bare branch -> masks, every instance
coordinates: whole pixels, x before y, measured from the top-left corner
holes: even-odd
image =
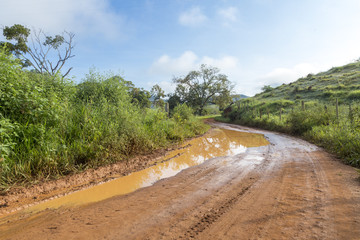
[[[46,72],[50,75],[54,75],[61,72],[68,59],[69,59],[75,56],[72,53],[73,47],[73,39],[75,34],[66,31],[61,35],[57,35],[54,37],[46,35],[41,29],[37,30],[33,29],[33,33],[31,36],[31,43],[27,50],[22,57],[30,63],[34,68],[37,72],[42,73]],[[64,77],[68,75],[72,69],[72,67],[70,67],[63,76]],[[25,57],[26,53],[29,54],[30,57]]]
[[[62,77],[65,78],[73,68],[71,66],[68,70]]]

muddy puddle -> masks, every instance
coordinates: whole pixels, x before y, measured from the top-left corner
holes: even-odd
[[[215,129],[202,137],[190,141],[184,144],[183,148],[171,152],[156,162],[153,166],[138,172],[106,182],[96,186],[69,194],[65,196],[49,200],[30,207],[24,210],[27,213],[35,213],[47,209],[55,209],[61,207],[75,206],[100,201],[115,196],[129,193],[143,187],[149,186],[162,179],[174,176],[182,170],[192,166],[198,165],[209,159],[216,157],[240,154],[245,152],[247,148],[254,147],[264,146],[270,143],[261,134],[257,134],[224,129]]]

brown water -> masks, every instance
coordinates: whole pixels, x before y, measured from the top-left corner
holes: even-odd
[[[54,209],[64,206],[75,206],[103,200],[115,196],[132,192],[143,187],[149,186],[161,179],[170,177],[175,175],[182,170],[192,166],[198,165],[209,159],[216,157],[234,155],[244,153],[247,148],[263,146],[270,143],[260,134],[256,134],[224,129],[215,129],[205,136],[191,140],[185,144],[187,147],[170,152],[163,158],[158,161],[154,166],[108,182],[58,198],[50,200],[28,208],[26,211],[35,213],[48,208]]]

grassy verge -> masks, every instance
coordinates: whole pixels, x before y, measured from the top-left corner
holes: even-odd
[[[221,115],[220,114],[216,114],[214,115],[210,115],[200,116],[196,116],[197,119],[208,119],[212,118],[221,117]]]
[[[302,137],[324,148],[328,151],[335,154],[346,163],[356,167],[360,167],[360,110],[357,104],[353,104],[351,107],[343,105],[338,108],[338,118],[335,107],[327,106],[325,109],[324,104],[315,101],[309,102],[304,107],[294,102],[286,100],[278,100],[264,103],[255,101],[250,105],[243,105],[233,106],[231,110],[226,112],[223,116],[215,118],[217,121],[228,122],[282,132]]]
[[[203,133],[209,128],[193,116],[191,109],[184,105],[180,105],[175,108],[171,118],[162,110],[143,107],[133,101],[128,82],[118,76],[110,75],[106,76],[95,72],[90,72],[80,84],[75,84],[69,80],[22,70],[18,61],[0,50],[0,191],[5,191],[15,184],[22,184],[44,179],[51,178],[126,159],[136,154],[145,153]]]

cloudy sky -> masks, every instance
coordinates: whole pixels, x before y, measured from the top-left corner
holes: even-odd
[[[112,71],[120,74],[127,80],[133,81],[136,85],[149,90],[155,84],[159,84],[168,93],[175,89],[171,82],[173,77],[186,75],[190,70],[198,69],[202,63],[217,67],[236,84],[235,92],[250,95],[260,92],[263,85],[275,86],[284,83],[288,83],[308,74],[326,70],[332,67],[348,63],[360,57],[360,0],[205,0],[10,0],[0,0],[0,27],[9,26],[18,23],[31,28],[42,29],[49,34],[61,33],[65,30],[75,33],[76,46],[74,52],[76,56],[67,65],[75,67],[71,73],[76,82],[80,82],[89,69],[94,67],[100,71]]]

